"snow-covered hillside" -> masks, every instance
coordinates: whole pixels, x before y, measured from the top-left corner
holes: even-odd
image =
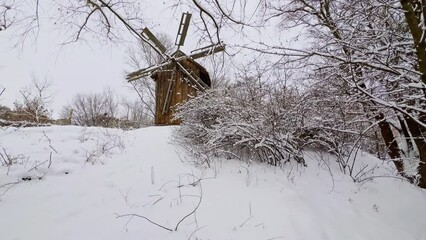
[[[124,132],[112,129],[52,126],[52,127],[18,129],[10,128],[0,130],[0,160],[8,159],[14,162],[11,166],[0,166],[0,239],[5,240],[60,240],[175,239],[198,239],[202,240],[245,239],[268,240],[277,239],[300,240],[304,239],[357,240],[373,239],[400,240],[404,239],[426,240],[426,192],[396,178],[378,178],[359,184],[337,170],[330,172],[335,167],[331,158],[311,152],[306,153],[308,168],[288,165],[278,168],[262,164],[223,160],[214,161],[211,168],[193,166],[191,158],[172,141],[172,127],[154,127]],[[363,161],[380,161],[366,154],[359,154]],[[385,167],[375,171],[388,171]]]

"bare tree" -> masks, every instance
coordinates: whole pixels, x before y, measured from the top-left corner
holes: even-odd
[[[59,24],[59,30],[67,32],[69,37],[67,43],[78,41],[82,39],[86,36],[93,36],[110,41],[118,41],[123,40],[122,36],[124,33],[128,33],[128,29],[132,29],[131,33],[138,35],[139,33],[133,29],[132,25],[138,25],[143,21],[141,15],[142,11],[138,2],[134,0],[130,1],[112,0],[108,1],[100,0],[90,0],[86,1],[53,1],[53,5],[59,10],[54,14],[55,23]]]
[[[113,127],[116,123],[119,114],[118,103],[117,98],[114,93],[111,89],[105,89],[102,93],[78,94],[73,98],[72,102],[64,107],[61,113],[61,118],[65,119],[69,118],[70,111],[72,113],[71,120],[72,124],[83,126],[96,126]]]
[[[21,114],[25,114],[29,116],[29,120],[39,123],[48,121],[51,114],[51,109],[50,111],[49,106],[53,100],[53,95],[49,92],[52,85],[52,81],[47,78],[40,82],[34,75],[33,77],[31,85],[27,86],[20,90],[21,98],[19,101],[14,101],[14,110]]]
[[[132,28],[131,33],[137,36],[140,29],[133,29],[132,25],[139,26],[143,21],[141,15],[141,6],[138,1],[104,0],[90,0],[84,1],[70,0],[64,1],[56,0],[52,1],[28,0],[4,0],[0,5],[0,31],[5,30],[9,30],[13,32],[15,45],[22,45],[30,38],[37,38],[41,25],[53,26],[57,31],[62,32],[64,37],[63,44],[66,44],[86,39],[88,37],[94,37],[99,40],[116,41],[120,41],[125,40],[122,34],[129,34],[128,29]]]
[[[143,126],[148,126],[153,124],[153,120],[154,118],[152,114],[141,101],[137,100],[133,101],[131,101],[127,99],[123,99],[120,104],[122,110],[122,114],[120,119],[123,120],[122,125],[126,122],[129,125],[134,128],[135,128]]]
[[[270,2],[267,6],[271,17],[280,17],[288,23],[290,28],[296,25],[308,27],[311,38],[320,40],[307,49],[291,49],[277,46],[265,45],[262,51],[269,52],[279,49],[280,54],[293,56],[300,61],[310,61],[316,65],[314,75],[317,79],[328,79],[340,83],[341,88],[346,90],[349,95],[357,96],[356,102],[362,103],[366,118],[374,117],[374,123],[379,127],[389,155],[392,159],[399,173],[414,182],[418,181],[419,187],[426,187],[426,171],[424,165],[426,152],[423,132],[426,125],[423,119],[424,92],[422,89],[424,84],[419,76],[423,74],[414,66],[419,65],[414,54],[403,50],[416,45],[405,24],[409,24],[401,7],[387,2],[373,0],[354,3],[350,1],[330,1],[326,0],[314,2],[295,0],[292,5],[284,6],[276,2]],[[419,166],[417,172],[411,172],[406,167],[413,158],[417,158]],[[397,127],[391,122],[398,122]],[[420,96],[415,100],[412,96]]]

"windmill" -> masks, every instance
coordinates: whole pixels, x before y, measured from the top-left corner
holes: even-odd
[[[192,96],[196,95],[198,91],[202,92],[211,87],[211,82],[208,73],[205,68],[198,64],[195,60],[224,50],[226,45],[219,43],[194,50],[188,55],[180,51],[180,47],[184,45],[192,15],[189,13],[183,13],[181,19],[175,42],[177,49],[172,55],[167,55],[167,50],[164,46],[147,27],[142,31],[141,36],[155,51],[161,55],[164,61],[159,64],[135,71],[127,75],[126,79],[130,82],[135,81],[141,78],[149,76],[155,81],[156,85],[155,98],[156,105],[155,112],[155,124],[160,125],[179,124],[179,120],[173,120],[173,112],[176,105],[187,100]]]

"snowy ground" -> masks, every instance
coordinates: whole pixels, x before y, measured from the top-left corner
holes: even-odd
[[[274,239],[305,240],[315,239],[351,240],[380,239],[393,240],[426,240],[426,192],[397,179],[389,178],[379,178],[359,184],[337,170],[331,175],[328,168],[335,169],[333,161],[323,154],[321,162],[318,154],[306,153],[308,168],[287,165],[282,169],[255,163],[250,164],[229,160],[214,161],[212,168],[198,168],[190,165],[191,159],[177,146],[172,143],[171,127],[154,127],[124,132],[110,129],[54,126],[50,127],[18,129],[12,128],[0,129],[0,152],[14,161],[13,166],[0,166],[0,240],[25,240],[29,239],[56,240],[76,239],[80,240],[155,239],[219,239],[249,239],[270,240]],[[370,156],[359,154],[361,162],[379,162]],[[389,172],[387,164],[375,171]],[[116,217],[125,214],[136,214],[152,221],[136,216]]]

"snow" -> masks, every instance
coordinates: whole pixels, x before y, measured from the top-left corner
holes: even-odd
[[[197,167],[191,164],[194,160],[175,144],[172,135],[173,127],[153,127],[129,131],[71,126],[53,126],[34,128],[3,128],[0,132],[0,152],[6,151],[17,162],[10,167],[0,167],[0,234],[2,240],[51,239],[78,239],[82,240],[111,239],[298,239],[362,240],[367,239],[426,239],[426,192],[396,178],[381,177],[355,184],[350,177],[341,173],[331,156],[310,151],[305,152],[308,166],[286,165],[279,167],[221,159],[213,161],[211,168]],[[358,155],[360,167],[369,162],[375,167],[375,174],[382,176],[395,172],[386,164],[377,164],[381,161],[365,153]],[[168,231],[142,218],[128,216],[117,218],[117,214],[137,214],[174,231]],[[178,225],[179,221],[194,210],[200,202],[198,209]],[[26,177],[31,177],[31,181],[22,181]]]

